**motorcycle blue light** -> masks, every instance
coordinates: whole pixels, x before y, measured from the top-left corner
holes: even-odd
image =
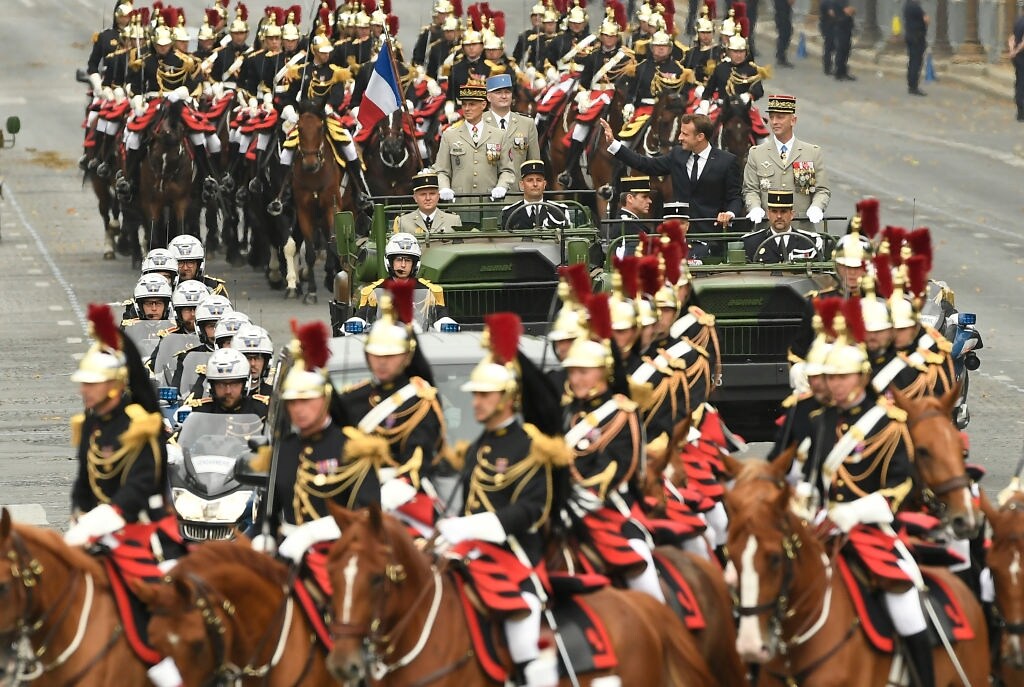
[[[167,387],[163,386],[158,389],[159,399],[172,403],[177,400],[177,389],[174,387]]]
[[[364,332],[364,325],[360,322],[346,322],[344,325],[344,331],[349,334],[360,334]]]
[[[959,315],[958,324],[962,326],[976,325],[977,318],[976,314],[972,313],[968,313],[960,312]]]
[[[457,323],[445,323],[440,325],[440,331],[444,333],[455,333],[461,331],[461,325]]]

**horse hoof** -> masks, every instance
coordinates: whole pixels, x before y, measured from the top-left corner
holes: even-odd
[[[121,255],[127,257],[132,254],[132,249],[126,236],[119,236],[116,245],[116,251]]]
[[[267,206],[267,210],[268,214],[275,217],[281,215],[283,211],[283,203],[279,200],[275,200],[270,202]]]
[[[90,158],[86,155],[82,155],[78,161],[78,166],[81,171],[88,171],[89,167]]]
[[[613,196],[613,190],[610,184],[604,184],[598,189],[597,194],[605,200],[610,201]]]
[[[289,287],[285,291],[285,299],[291,300],[292,299],[297,299],[299,295],[298,289]]]
[[[214,238],[212,239],[208,237],[207,240],[206,251],[207,255],[217,252],[221,248],[219,239]]]
[[[235,188],[235,181],[233,177],[229,174],[224,174],[220,181],[221,187],[227,192],[232,192]]]
[[[313,293],[307,293],[303,299],[304,304],[309,305],[313,305],[317,304],[317,294]]]
[[[229,264],[234,267],[239,267],[245,264],[246,260],[236,248],[228,250],[226,259]]]
[[[100,163],[96,169],[96,174],[102,179],[110,179],[110,166],[106,163]]]
[[[115,252],[112,250],[108,250],[103,253],[103,259],[106,260],[114,260],[115,258]]]
[[[132,269],[135,270],[141,269],[142,263],[142,256],[132,256]]]
[[[261,188],[261,184],[259,178],[253,178],[248,185],[248,191],[255,194],[260,192]]]
[[[247,190],[245,187],[241,187],[236,191],[235,196],[236,202],[240,204],[244,203],[247,197]]]

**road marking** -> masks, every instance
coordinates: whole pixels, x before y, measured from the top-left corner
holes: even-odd
[[[997,382],[1005,386],[1010,389],[1022,394],[1024,394],[1024,387],[1018,385],[1014,383],[1012,378],[1005,375],[994,375],[981,371],[977,371],[972,374],[977,374]]]
[[[15,248],[19,250],[24,250],[28,249],[28,244],[26,243],[20,243],[15,245]]]
[[[36,275],[40,275],[43,273],[42,269],[38,268],[31,268],[27,270],[28,275],[29,274]]]
[[[8,510],[14,521],[21,524],[25,524],[37,526],[50,526],[44,509],[41,504],[35,503],[30,504],[10,504],[2,506]]]
[[[47,308],[51,311],[56,312],[64,310],[64,307],[60,305],[51,305]]]
[[[55,323],[59,326],[73,326],[75,322],[68,320],[60,320]]]
[[[6,96],[0,95],[0,105],[27,105],[27,99],[23,97],[19,96]]]
[[[81,344],[83,340],[81,337],[66,337],[66,343],[71,344]]]
[[[30,8],[30,9],[35,7],[35,2],[32,0],[19,0],[26,8]]]
[[[16,195],[12,189],[8,189],[6,197],[23,225],[34,239],[38,249],[49,266],[54,276],[64,291],[83,333],[87,333],[88,328],[85,314],[73,289],[60,270],[39,234],[34,227],[28,220],[19,203]]]
[[[50,286],[50,282],[46,281],[37,281],[33,284],[37,287],[41,288],[45,288]]]
[[[87,105],[89,101],[84,95],[84,93],[76,94],[70,94],[64,93],[56,96],[56,99],[60,102],[66,104]]]

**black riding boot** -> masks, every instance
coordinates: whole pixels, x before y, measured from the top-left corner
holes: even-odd
[[[142,150],[126,149],[125,167],[124,171],[118,170],[115,176],[115,188],[118,198],[123,202],[127,202],[131,197],[134,189],[138,188],[138,175],[139,167],[143,154]]]
[[[204,144],[201,146],[195,146],[195,158],[197,166],[197,177],[202,179],[203,189],[203,199],[208,202],[214,198],[219,192],[219,188],[217,180],[217,176],[212,159]]]
[[[284,194],[284,189],[285,181],[290,170],[290,166],[279,162],[272,162],[269,169],[270,179],[270,192],[272,196],[272,200],[267,204],[267,212],[272,216],[279,216],[283,210],[283,205],[282,198]]]
[[[360,160],[357,159],[346,163],[346,170],[350,173],[350,178],[356,185],[356,192],[357,204],[361,207],[365,207],[372,204],[370,200],[371,194],[368,184],[364,174]]]
[[[565,167],[563,171],[558,175],[557,180],[564,188],[570,188],[572,181],[572,175],[578,163],[584,148],[585,142],[572,139],[570,147],[567,153]]]
[[[93,157],[89,164],[89,169],[95,169],[97,175],[102,179],[109,179],[111,175],[112,171],[110,162],[111,156],[110,152],[115,143],[114,137],[102,132],[97,131],[95,138],[95,146],[93,149]]]
[[[917,687],[934,687],[935,681],[933,658],[933,649],[928,630],[919,633],[901,638],[905,649],[906,654],[915,674]]]

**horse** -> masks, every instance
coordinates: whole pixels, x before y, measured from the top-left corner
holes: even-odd
[[[401,110],[397,110],[390,115],[380,120],[375,126],[363,147],[366,170],[365,175],[371,194],[375,196],[407,196],[412,194],[412,179],[418,172],[421,165],[416,138],[411,134]],[[360,164],[356,161],[351,164]]]
[[[0,514],[0,555],[6,563],[0,567],[0,634],[6,647],[27,640],[32,651],[12,659],[16,667],[15,684],[29,681],[42,687],[53,685],[85,687],[102,687],[110,684],[148,686],[147,667],[132,650],[125,635],[105,569],[101,563],[81,549],[67,546],[57,532],[13,523],[9,512],[5,507]]]
[[[728,151],[737,157],[739,166],[742,168],[746,161],[747,156],[752,143],[752,128],[750,122],[750,104],[743,102],[739,95],[731,95],[723,98],[717,117],[717,133],[718,147]]]
[[[1005,687],[1018,687],[1024,685],[1024,587],[1019,583],[1024,559],[1024,492],[1020,491],[1018,478],[1014,478],[1014,485],[1000,495],[999,506],[995,507],[983,495],[982,506],[992,529],[992,540],[986,558],[995,588],[994,615],[1000,634],[997,653],[993,657],[994,673]]]
[[[513,95],[511,107],[512,111],[519,113],[532,118],[536,113],[536,94],[528,78],[524,74],[514,78]]]
[[[807,687],[828,686],[873,686],[887,684],[894,657],[875,650],[864,632],[857,630],[861,622],[842,575],[837,573],[825,544],[812,532],[807,523],[790,510],[791,491],[785,480],[791,462],[750,460],[742,465],[733,488],[724,495],[729,517],[728,542],[739,590],[737,610],[740,616],[737,645],[743,659],[762,664],[759,684],[799,684]],[[959,601],[975,634],[972,640],[955,643],[956,657],[971,684],[987,685],[989,667],[986,624],[982,609],[968,588],[945,568],[926,568],[931,574],[940,579]],[[960,679],[941,645],[933,650],[936,685],[960,685]]]
[[[164,655],[173,658],[187,687],[215,684],[263,685],[267,687],[287,687],[304,684],[322,685],[331,682],[324,661],[325,653],[313,629],[294,596],[288,566],[253,550],[247,540],[206,542],[196,547],[171,570],[164,584],[135,583],[132,587],[151,614],[148,626],[148,635],[153,646]]]
[[[952,411],[959,395],[959,388],[953,387],[940,398],[928,396],[913,400],[894,388],[892,393],[897,406],[907,412],[907,422],[914,448],[913,468],[917,473],[915,483],[921,485],[910,500],[911,508],[917,500],[940,518],[953,536],[959,539],[971,539],[977,536],[983,523],[971,492],[971,481],[966,471],[962,436],[952,420]]]
[[[367,661],[375,663],[373,685],[431,684],[440,687],[495,685],[474,659],[474,651],[453,573],[421,551],[398,520],[382,514],[377,506],[357,513],[330,504],[330,508],[343,536],[333,544],[328,556],[328,571],[333,588],[334,621],[331,627],[334,646],[326,662],[335,678],[352,685],[368,676]],[[587,605],[604,620],[618,663],[617,673],[625,685],[663,685],[710,684],[713,680],[709,667],[701,657],[686,629],[665,606],[645,594],[606,588],[587,595]],[[580,676],[580,685],[589,685],[604,673]]]
[[[192,199],[194,168],[192,159],[186,147],[185,128],[182,119],[183,101],[165,103],[162,111],[150,127],[148,150],[140,166],[138,202],[147,222],[148,248],[165,247],[170,239],[186,230],[186,220]]]
[[[104,245],[103,260],[115,260],[117,245],[117,240],[121,225],[120,217],[121,213],[121,205],[115,194],[112,180],[109,175],[105,178],[100,176],[95,170],[88,170],[85,175],[97,199],[99,212],[102,218],[104,227]]]

